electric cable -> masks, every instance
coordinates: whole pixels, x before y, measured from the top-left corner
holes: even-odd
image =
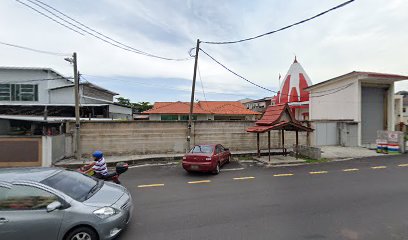
[[[202,41],[202,43],[211,44],[231,44],[243,42],[256,39],[259,38],[276,33],[290,28],[312,20],[328,13],[335,10],[343,7],[355,1],[356,0],[350,0],[341,4],[322,12],[318,14],[303,20],[297,22],[278,29],[252,37],[247,38],[238,40],[230,41],[223,41],[219,42],[211,41]]]

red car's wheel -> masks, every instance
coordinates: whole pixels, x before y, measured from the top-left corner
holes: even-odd
[[[229,155],[227,160],[226,163],[230,163],[232,158],[231,155]]]
[[[220,163],[217,163],[216,167],[213,172],[215,174],[219,174],[220,170]]]

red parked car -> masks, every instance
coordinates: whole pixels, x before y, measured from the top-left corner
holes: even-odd
[[[229,163],[231,159],[231,154],[228,148],[224,148],[221,144],[204,144],[202,145],[197,145],[192,148],[192,150],[183,157],[182,165],[184,169],[188,172],[196,171],[203,172],[211,172],[217,175],[220,171],[220,167],[226,163]]]

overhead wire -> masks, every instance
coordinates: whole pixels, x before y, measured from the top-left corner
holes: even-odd
[[[278,29],[252,37],[231,41],[218,41],[220,42],[212,41],[202,41],[202,43],[211,44],[231,44],[243,42],[253,40],[259,38],[276,33],[290,28],[304,23],[312,20],[328,13],[335,10],[343,7],[355,1],[356,0],[349,0],[327,10],[313,16],[297,22]]]
[[[81,35],[85,35],[84,34],[78,31],[55,19],[42,12],[31,6],[25,3],[20,1],[21,0],[15,0],[19,3],[26,6],[27,7],[38,13],[43,16],[64,27]]]
[[[202,79],[200,70],[199,65],[197,62],[197,68],[200,81],[201,85],[202,93],[203,91],[203,96],[205,100],[206,102],[207,100],[205,93]]]
[[[87,26],[72,18],[53,7],[40,1],[35,2],[31,0],[26,0],[33,4],[56,17],[61,20],[70,25],[74,27],[75,29],[72,28],[41,11],[19,0],[15,0],[18,2],[26,6],[40,14],[56,22],[61,24],[61,25],[82,35],[86,35],[76,30],[77,29],[93,37],[113,46],[129,52],[130,52],[146,56],[160,59],[165,60],[179,61],[183,61],[190,60],[192,57],[184,58],[172,58],[164,57],[145,52],[122,43],[95,30]],[[59,16],[50,10],[52,10],[56,12],[80,25],[84,27],[84,28],[81,27]],[[87,30],[83,28],[89,29]],[[45,8],[48,7],[49,9]]]
[[[235,75],[236,76],[253,85],[257,87],[265,90],[270,92],[277,93],[277,92],[262,86],[246,78],[241,75],[240,75],[229,68],[227,67],[219,61],[213,57],[201,48],[199,50],[201,51],[211,59],[218,64],[228,71]]]
[[[8,43],[0,41],[0,44],[4,45],[21,49],[26,50],[27,50],[39,53],[52,55],[59,56],[68,56],[71,54],[67,53],[61,53],[48,51],[31,48],[19,45]]]
[[[141,53],[147,54],[149,54],[140,50],[124,44],[94,29],[93,29],[82,23],[69,16],[55,8],[39,0],[34,0],[37,2],[53,10],[58,13],[74,22],[87,29],[101,36],[125,47],[132,49]]]
[[[264,90],[277,94],[279,93],[281,97],[282,96],[288,96],[288,97],[292,96],[297,97],[301,97],[298,95],[285,94],[278,92],[280,91],[275,91],[262,86],[246,78],[232,70],[216,59],[209,54],[201,48],[199,50],[203,52],[206,55],[212,60],[231,73],[236,76],[253,85]],[[338,88],[330,89],[322,91],[319,93],[327,91],[332,91],[332,92],[325,94],[314,96],[311,95],[310,97],[316,98],[326,96],[343,90],[346,89],[352,85],[354,85],[352,83]]]
[[[123,79],[115,78],[100,76],[93,75],[87,74],[81,74],[83,75],[95,78],[102,78],[114,81],[122,81],[132,84],[132,83],[135,84],[148,86],[156,88],[165,89],[170,89],[178,91],[187,92],[191,92],[191,90],[186,89],[182,89],[173,87],[165,86],[167,85],[152,84],[140,82],[132,80],[127,80]],[[206,91],[207,94],[219,94],[235,96],[239,96],[241,97],[246,95],[247,96],[253,96],[256,94],[240,94],[220,92],[210,91]]]

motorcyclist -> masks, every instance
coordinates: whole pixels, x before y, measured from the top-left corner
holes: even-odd
[[[92,155],[95,161],[88,166],[90,168],[84,173],[87,173],[91,171],[94,171],[94,175],[93,176],[100,179],[105,179],[108,174],[108,171],[107,166],[105,160],[103,156],[103,152],[101,151],[95,151]]]

